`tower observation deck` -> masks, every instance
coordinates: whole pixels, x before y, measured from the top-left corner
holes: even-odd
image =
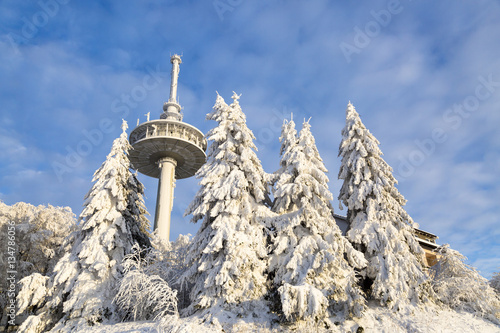
[[[164,239],[169,240],[171,212],[173,207],[175,180],[191,177],[205,162],[206,158],[205,154],[207,143],[202,132],[193,126],[182,122],[181,106],[177,103],[177,84],[181,57],[174,54],[171,58],[172,67],[170,91],[170,96],[163,106],[163,112],[159,119],[149,121],[149,114],[146,122],[138,125],[130,134],[129,141],[133,148],[130,152],[129,157],[133,168],[146,175],[159,179],[158,191],[154,224],[154,230],[158,230],[159,236]]]

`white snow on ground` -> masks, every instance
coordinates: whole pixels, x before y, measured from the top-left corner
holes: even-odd
[[[133,322],[110,325],[103,325],[80,331],[87,333],[93,332],[112,333],[179,333],[260,332],[266,333],[295,332],[356,332],[359,326],[363,327],[365,333],[375,332],[380,333],[423,333],[427,332],[454,333],[468,332],[489,333],[500,333],[500,326],[468,313],[461,313],[432,306],[411,313],[403,314],[370,303],[368,309],[362,318],[355,321],[347,321],[342,325],[334,325],[330,328],[319,327],[314,324],[301,322],[294,325],[286,326],[271,323],[271,318],[255,318],[252,322],[252,318],[237,318],[234,314],[222,312],[216,316],[195,315],[187,318],[174,318],[161,322]]]
[[[500,326],[494,324],[486,320],[465,312],[460,313],[455,311],[442,309],[432,306],[428,307],[424,310],[418,310],[411,314],[403,315],[391,311],[371,304],[370,309],[358,323],[363,326],[366,332],[416,332],[438,332],[442,333],[449,332],[480,332],[484,333],[489,332],[500,332]]]

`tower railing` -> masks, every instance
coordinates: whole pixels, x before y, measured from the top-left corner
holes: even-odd
[[[204,151],[206,151],[207,143],[202,132],[195,128],[185,123],[163,119],[159,119],[144,123],[135,128],[130,135],[130,144],[133,145],[138,142],[145,139],[165,137],[166,138],[178,138],[193,143]]]

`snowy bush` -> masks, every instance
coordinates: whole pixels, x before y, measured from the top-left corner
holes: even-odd
[[[255,152],[256,148],[253,142],[255,137],[246,125],[246,119],[238,101],[239,95],[233,94],[233,104],[227,105],[219,94],[211,114],[207,114],[207,119],[216,121],[218,125],[207,133],[206,137],[211,143],[207,152],[207,161],[198,171],[196,176],[200,181],[201,186],[192,202],[187,209],[185,215],[192,215],[192,222],[203,221],[191,244],[188,259],[190,266],[182,280],[192,282],[191,297],[192,303],[190,312],[211,307],[217,304],[242,309],[241,304],[247,304],[262,298],[266,291],[264,272],[266,265],[265,259],[267,254],[263,229],[260,219],[268,215],[270,210],[263,205],[268,196],[267,177]]]
[[[170,242],[159,236],[156,230],[151,236],[152,248],[142,249],[138,246],[134,246],[134,252],[125,256],[123,263],[125,273],[123,278],[120,282],[119,290],[114,301],[118,306],[124,320],[154,320],[171,316],[178,316],[178,309],[183,309],[189,305],[189,298],[188,293],[191,285],[181,285],[180,277],[187,269],[186,260],[187,250],[190,243],[190,235],[179,235],[176,241]]]
[[[178,309],[180,310],[185,308],[190,305],[189,294],[192,284],[185,281],[181,281],[181,276],[189,269],[187,258],[189,246],[191,242],[191,234],[179,235],[175,241],[171,242],[167,241],[158,235],[157,231],[152,233],[151,241],[153,248],[147,254],[147,274],[157,274],[166,281],[170,287],[177,291]]]
[[[156,255],[151,255],[151,251],[158,251],[153,249],[141,249],[137,246],[134,246],[134,252],[125,256],[123,263],[124,271],[124,276],[120,283],[119,289],[114,301],[118,304],[119,309],[124,315],[124,320],[155,320],[170,315],[177,315],[177,291],[171,289],[167,282],[160,276],[152,273],[152,261],[154,262]]]
[[[427,298],[428,290],[427,278],[422,268],[423,252],[414,235],[413,228],[413,221],[403,207],[407,203],[396,187],[397,182],[392,173],[392,168],[383,160],[378,141],[363,124],[353,105],[349,102],[346,112],[346,124],[342,131],[342,139],[339,149],[339,155],[342,159],[338,178],[344,181],[338,198],[341,210],[343,204],[348,210],[347,216],[349,224],[347,236],[356,248],[364,253],[368,263],[367,268],[360,273],[364,276],[364,286],[371,297],[379,300],[383,304],[396,309],[418,301],[423,298]]]
[[[308,122],[304,122],[302,129],[297,138],[294,121],[283,123],[281,138],[281,167],[273,176],[275,184],[273,190],[275,198],[273,210],[278,216],[267,219],[268,228],[270,232],[269,274],[271,287],[271,299],[279,299],[280,304],[274,305],[287,321],[303,319],[322,320],[329,314],[338,313],[343,317],[360,316],[364,306],[364,299],[356,281],[354,269],[350,266],[361,268],[367,264],[363,254],[355,250],[343,236],[333,217],[333,212],[329,202],[333,197],[328,188],[327,171],[318,152]]]
[[[432,285],[438,299],[443,303],[456,310],[467,311],[488,319],[500,325],[500,300],[494,289],[489,285],[487,280],[481,276],[475,268],[464,262],[468,259],[457,251],[450,248],[447,243],[436,250],[438,260],[436,265],[432,266],[433,276]]]
[[[497,273],[494,273],[489,283],[490,283],[490,286],[496,291],[500,298],[500,272],[495,272]]]
[[[157,231],[152,233],[152,242],[153,248],[148,253],[149,271],[160,275],[166,279],[171,284],[179,285],[180,281],[180,278],[188,268],[187,263],[187,251],[191,242],[191,234],[179,235],[177,239],[173,242],[165,241],[164,238],[158,236]]]
[[[190,243],[190,235],[180,235],[175,242],[169,242],[158,236],[156,230],[152,235],[152,242],[153,248],[143,249],[134,245],[134,252],[125,256],[123,263],[125,273],[123,278],[120,282],[119,290],[115,300],[125,320],[155,320],[172,316],[178,316],[178,308],[186,308],[189,304],[189,300],[186,294],[190,286],[181,286],[179,277],[187,270],[186,261],[187,249]]]

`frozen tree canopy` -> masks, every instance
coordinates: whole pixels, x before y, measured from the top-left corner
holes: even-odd
[[[343,312],[345,316],[360,316],[364,306],[364,300],[356,282],[354,270],[344,257],[344,253],[354,267],[361,268],[367,263],[362,254],[352,248],[351,244],[342,236],[339,228],[336,224],[329,203],[332,197],[327,184],[328,180],[327,171],[319,154],[308,122],[304,122],[300,135],[297,138],[294,121],[292,120],[283,124],[281,138],[281,167],[274,175],[275,184],[274,189],[275,199],[273,209],[279,215],[268,219],[269,228],[272,234],[271,249],[268,269],[275,298],[279,297],[281,310],[286,320],[308,319],[310,318],[318,320],[327,317],[327,309],[332,310],[329,314]]]
[[[43,275],[52,270],[63,253],[59,250],[66,236],[76,229],[76,218],[69,207],[55,207],[50,205],[46,206],[41,205],[37,206],[22,202],[10,206],[0,201],[0,242],[6,251],[14,254],[15,262],[8,261],[5,254],[0,257],[0,278],[5,282],[7,278],[7,271],[14,269],[17,273],[16,278],[20,280],[28,275],[38,273]],[[6,295],[3,282],[0,287],[0,308],[6,309]],[[9,245],[8,231],[14,232],[16,241]],[[6,324],[6,313],[2,310],[0,325]],[[8,269],[9,264],[15,265]]]
[[[76,224],[75,216],[69,207],[39,206],[34,206],[30,204],[22,202],[9,206],[0,201],[0,227],[2,231],[0,234],[0,244],[7,244],[7,233],[6,228],[8,224],[14,225],[16,229],[17,251],[19,257],[17,261],[19,273],[24,277],[34,272],[44,274],[53,267],[55,263],[54,259],[58,259],[57,251],[68,234],[75,230]],[[3,269],[1,274],[6,273]]]
[[[218,95],[212,113],[207,115],[207,119],[216,121],[218,125],[207,133],[206,137],[211,143],[208,149],[206,162],[198,171],[196,177],[200,179],[200,188],[186,211],[186,215],[191,214],[193,222],[202,221],[200,229],[193,239],[189,257],[191,264],[184,278],[194,283],[191,293],[192,304],[191,310],[207,308],[216,305],[230,305],[245,312],[244,305],[263,296],[266,290],[264,273],[266,252],[263,226],[258,220],[269,212],[263,204],[267,196],[266,175],[255,152],[257,150],[253,142],[255,137],[246,124],[246,118],[238,102],[239,96],[234,93],[232,105],[227,105],[222,97]]]
[[[65,329],[69,330],[82,324],[94,324],[111,319],[116,310],[113,301],[117,281],[122,277],[123,270],[122,261],[125,255],[131,252],[133,245],[138,244],[143,247],[150,246],[148,235],[144,233],[147,227],[146,212],[142,196],[143,186],[129,170],[130,165],[127,155],[130,148],[127,138],[126,130],[127,126],[125,121],[122,126],[123,132],[113,143],[111,151],[102,165],[94,174],[94,185],[85,197],[84,209],[81,214],[79,229],[67,238],[64,247],[67,252],[58,262],[48,280],[38,277],[24,279],[20,281],[22,288],[19,296],[20,300],[28,299],[24,295],[35,289],[34,284],[38,283],[40,288],[46,288],[46,297],[32,297],[30,301],[20,302],[20,313],[29,308],[34,309],[35,315],[30,316],[20,328],[21,332],[42,331],[54,327],[55,331]]]
[[[438,300],[454,309],[473,313],[486,318],[496,323],[500,324],[500,299],[493,288],[489,285],[487,280],[479,274],[475,268],[464,262],[468,259],[457,251],[450,248],[447,243],[436,250],[438,260],[436,265],[432,266],[433,276],[432,285]]]
[[[421,263],[423,252],[413,234],[413,220],[403,208],[406,202],[395,186],[397,182],[392,173],[392,168],[383,160],[378,141],[363,124],[353,105],[349,102],[346,112],[346,124],[342,131],[342,138],[339,149],[339,155],[342,159],[339,176],[343,183],[339,196],[339,201],[342,209],[342,204],[349,210],[347,215],[350,226],[346,237],[364,254],[369,264],[364,272],[366,285],[369,289],[370,296],[381,301],[382,304],[397,308],[411,301],[417,301],[421,295],[421,288],[426,279]]]

